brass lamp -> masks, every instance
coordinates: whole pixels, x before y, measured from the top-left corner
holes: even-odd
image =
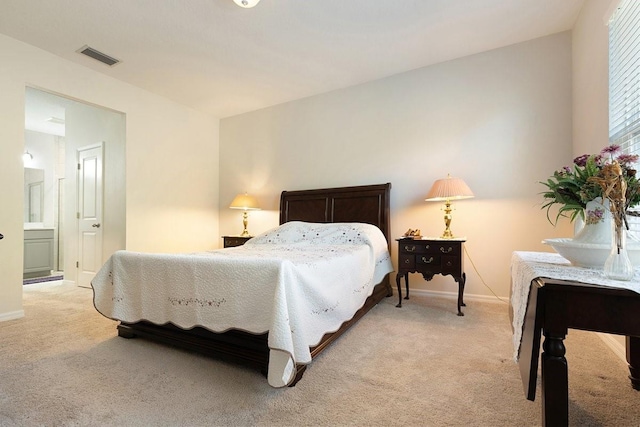
[[[243,209],[243,223],[244,229],[241,235],[242,237],[246,237],[250,236],[247,228],[248,224],[248,210],[261,210],[255,198],[251,196],[246,193],[241,193],[236,196],[231,203],[230,208],[235,209]]]
[[[435,181],[426,197],[425,201],[445,201],[445,216],[444,214],[445,229],[441,238],[446,239],[451,239],[455,237],[450,230],[450,226],[452,217],[451,212],[451,200],[465,199],[474,197],[473,193],[464,181],[459,178],[453,178],[449,175],[444,179],[440,179]]]

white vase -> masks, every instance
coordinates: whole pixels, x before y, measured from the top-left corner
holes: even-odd
[[[610,254],[604,265],[604,273],[608,278],[616,280],[628,281],[633,278],[634,270],[628,255],[626,243],[626,238],[627,232],[623,225],[616,227],[615,225],[615,221],[612,221],[612,246]]]
[[[612,217],[608,207],[609,201],[602,202],[602,198],[599,197],[586,204],[584,215],[584,225],[580,231],[574,236],[573,241],[579,243],[602,244],[611,245],[612,239]]]

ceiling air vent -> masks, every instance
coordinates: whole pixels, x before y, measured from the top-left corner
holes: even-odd
[[[76,51],[101,62],[109,66],[113,66],[121,62],[121,61],[103,53],[86,45]]]

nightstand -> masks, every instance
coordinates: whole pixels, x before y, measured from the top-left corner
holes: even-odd
[[[254,236],[222,236],[223,240],[223,247],[226,248],[235,247],[244,245],[247,241],[253,237]]]
[[[402,307],[401,277],[405,277],[406,293],[405,299],[409,299],[409,273],[421,273],[426,281],[430,281],[435,274],[451,275],[458,284],[458,316],[463,316],[461,309],[464,305],[463,298],[466,276],[464,269],[464,243],[467,239],[449,239],[427,238],[416,239],[410,238],[404,239],[398,239],[398,269],[396,280],[399,302],[396,307]]]

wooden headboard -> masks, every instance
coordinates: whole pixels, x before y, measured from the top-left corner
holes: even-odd
[[[335,188],[293,191],[282,191],[280,202],[280,224],[291,221],[301,221],[323,223],[348,222],[359,222],[377,225],[390,243],[390,213],[389,202],[391,183],[384,184]]]

